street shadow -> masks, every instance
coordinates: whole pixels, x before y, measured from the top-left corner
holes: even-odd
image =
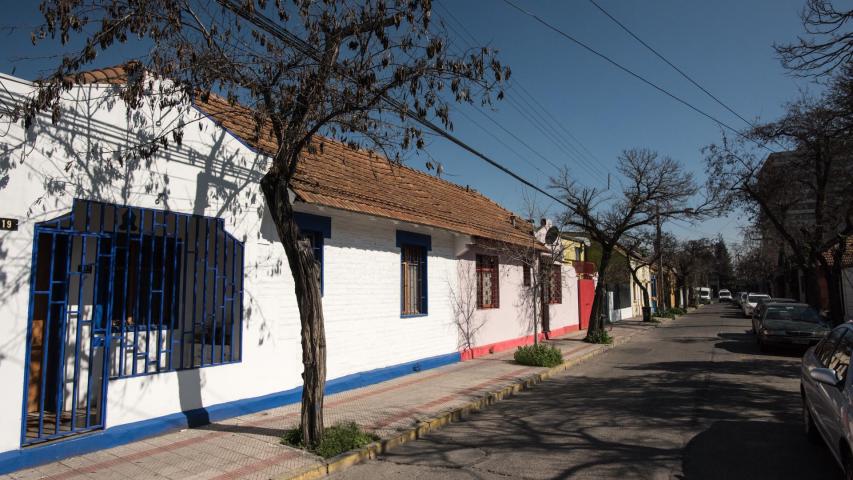
[[[685,478],[821,478],[833,469],[831,461],[820,447],[803,447],[805,440],[799,429],[800,397],[787,380],[797,377],[798,363],[795,359],[759,357],[752,361],[667,361],[615,367],[608,377],[572,376],[541,384],[456,424],[383,456],[394,463],[437,465],[524,476],[534,464],[539,477],[568,478],[587,475],[604,478],[655,478],[684,464]],[[717,474],[727,467],[733,470],[748,460],[753,462],[744,474]],[[686,449],[683,444],[686,432],[697,432]],[[779,464],[763,473],[759,466],[775,462]],[[716,460],[718,470],[703,470]],[[763,439],[768,445],[754,448]],[[799,462],[797,469],[787,466]]]
[[[767,356],[797,358],[801,358],[808,348],[807,346],[787,346],[781,345],[767,346],[763,353],[757,344],[755,335],[749,331],[742,333],[721,333],[717,335],[722,341],[715,344],[715,348],[719,348],[732,353],[743,354],[747,354],[759,356]]]
[[[685,480],[706,480],[719,479],[736,480],[807,479],[840,478],[840,470],[826,446],[809,442],[797,424],[754,421],[719,421],[690,440],[685,448],[682,467]]]

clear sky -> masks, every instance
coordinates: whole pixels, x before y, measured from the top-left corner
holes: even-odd
[[[499,49],[501,60],[511,67],[513,81],[506,100],[497,103],[492,111],[460,107],[453,118],[456,136],[543,187],[558,166],[567,165],[581,183],[606,187],[608,171],[613,172],[616,158],[624,148],[646,147],[677,159],[704,181],[701,147],[721,138],[719,126],[552,32],[499,0],[436,0],[434,13],[448,24],[453,43],[462,47],[475,41]],[[599,4],[662,54],[747,119],[772,120],[781,113],[784,103],[797,97],[801,89],[816,89],[807,81],[788,76],[773,53],[772,44],[793,41],[802,30],[798,15],[806,0],[681,0],[597,0]],[[746,126],[654,56],[586,0],[514,1],[613,59],[735,127]],[[57,45],[48,42],[32,47],[29,30],[40,21],[37,1],[0,0],[5,19],[0,20],[0,72],[33,79],[56,62]],[[524,211],[524,186],[453,145],[437,139],[428,145],[428,155],[442,163],[448,180],[472,186],[512,210]],[[669,224],[665,228],[683,239],[721,234],[730,242],[739,242],[739,227],[747,225],[747,219],[736,214],[695,225]],[[128,59],[140,51],[132,45],[99,58],[94,67],[112,65]],[[409,156],[407,164],[422,168],[427,159],[425,155]],[[559,209],[540,198],[536,200],[554,215]]]

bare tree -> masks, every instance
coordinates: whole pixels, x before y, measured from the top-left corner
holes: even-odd
[[[626,235],[626,239],[621,245],[625,253],[626,267],[630,273],[632,278],[641,290],[643,309],[651,309],[650,296],[648,287],[639,276],[639,272],[644,268],[649,268],[658,263],[666,249],[672,249],[668,247],[675,243],[675,239],[671,234],[665,233],[658,240],[651,231],[643,229],[637,233]],[[650,319],[644,312],[644,320]],[[660,290],[660,281],[657,286]]]
[[[849,24],[853,18],[853,10],[837,9],[830,0],[807,0],[804,8],[801,13],[801,18],[807,37],[799,37],[795,43],[784,45],[773,45],[785,67],[798,74],[805,75],[825,75],[840,67],[850,64],[853,59],[853,31],[849,31]]]
[[[563,283],[556,278],[558,271],[552,266],[563,261],[564,247],[559,235],[563,225],[550,223],[546,219],[548,211],[541,207],[534,195],[525,190],[523,194],[523,218],[513,216],[513,222],[530,233],[529,244],[512,244],[504,242],[491,242],[481,239],[483,248],[501,258],[504,265],[519,265],[523,271],[523,283],[519,300],[522,310],[530,314],[529,325],[534,335],[534,344],[538,344],[541,331],[546,339],[550,337],[550,303],[555,288],[560,288]],[[555,238],[547,238],[549,230]],[[540,218],[538,226],[534,219]]]
[[[564,170],[560,177],[552,180],[552,186],[569,208],[563,215],[563,223],[583,230],[595,241],[601,245],[602,254],[598,268],[598,280],[587,337],[591,337],[604,328],[603,307],[604,290],[607,279],[607,272],[617,246],[627,233],[655,223],[657,219],[697,219],[711,213],[715,198],[709,190],[693,207],[689,204],[699,189],[691,174],[684,171],[678,162],[669,157],[661,157],[655,152],[645,149],[626,150],[619,158],[617,169],[623,178],[620,187],[614,195],[609,191],[580,185],[571,176],[568,170]]]
[[[851,112],[845,102],[846,94],[837,83],[824,95],[818,98],[804,97],[790,104],[779,120],[755,126],[733,142],[723,135],[722,142],[704,148],[710,183],[724,193],[727,206],[745,208],[756,220],[758,228],[767,240],[771,237],[778,239],[781,261],[801,270],[807,275],[806,301],[819,307],[818,276],[823,274],[827,281],[831,310],[839,313],[840,294],[837,290],[840,267],[833,267],[824,254],[842,244],[853,232],[853,158],[851,154]],[[764,152],[755,150],[751,142],[781,144],[790,151],[764,157]]]
[[[477,316],[477,298],[478,282],[477,273],[473,263],[469,261],[465,261],[457,263],[457,278],[451,283],[450,294],[451,307],[455,326],[459,335],[460,347],[465,352],[471,352],[475,346],[477,334],[484,324],[484,319]]]
[[[695,287],[706,286],[714,268],[713,244],[707,239],[702,238],[675,243],[675,252],[669,259],[670,265],[673,269],[677,280],[677,288],[682,291],[684,305],[697,306],[698,300],[695,291]]]
[[[54,122],[61,121],[59,103],[62,93],[72,87],[82,71],[103,50],[118,50],[131,37],[150,45],[145,59],[126,64],[127,76],[120,95],[131,110],[138,109],[149,98],[159,99],[162,108],[191,101],[207,102],[214,95],[226,98],[231,108],[222,114],[240,114],[255,121],[254,143],[269,155],[268,169],[259,183],[291,269],[300,314],[304,371],[301,425],[306,445],[315,447],[324,432],[322,413],[326,348],[318,268],[308,242],[300,240],[289,192],[304,153],[322,152],[327,137],[355,147],[381,150],[388,158],[399,159],[400,150],[424,147],[424,134],[417,120],[430,118],[451,129],[449,105],[454,102],[486,102],[503,95],[497,88],[509,75],[490,49],[475,49],[457,56],[448,52],[447,33],[431,21],[431,1],[372,0],[367,2],[343,0],[285,2],[218,0],[220,7],[193,0],[44,0],[40,7],[46,23],[32,35],[34,41],[58,37],[64,46],[81,36],[83,49],[65,55],[53,73],[38,81],[38,91],[17,114],[29,126],[41,112],[50,111]],[[180,127],[137,148],[140,156],[151,157],[171,143],[181,143]],[[167,80],[154,84],[148,72]]]

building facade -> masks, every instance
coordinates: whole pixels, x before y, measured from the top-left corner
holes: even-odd
[[[300,324],[291,273],[258,185],[273,146],[255,138],[249,113],[218,98],[161,109],[157,101],[133,113],[117,98],[123,71],[118,68],[90,72],[64,96],[59,124],[42,117],[28,130],[13,122],[0,142],[3,163],[0,208],[10,227],[0,232],[0,248],[4,253],[0,307],[0,379],[7,393],[0,399],[0,473],[184,427],[299,401],[301,380]],[[320,268],[327,342],[327,392],[335,392],[532,342],[533,320],[523,265],[513,253],[520,248],[546,249],[530,238],[534,227],[473,190],[391,162],[376,154],[325,141],[322,151],[304,156],[292,190],[300,233],[310,241]],[[576,273],[571,266],[554,261],[556,292],[545,305],[554,336],[579,328]],[[32,83],[2,74],[3,102],[20,102],[34,91]],[[155,148],[157,138],[172,131],[181,132],[181,143]],[[477,325],[473,336],[461,333],[467,321]]]

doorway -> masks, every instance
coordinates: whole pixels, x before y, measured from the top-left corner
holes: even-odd
[[[55,227],[58,220],[38,225],[35,229],[26,368],[25,408],[22,432],[22,445],[32,445],[103,427],[106,389],[107,343],[109,324],[105,319],[109,307],[112,247],[111,239],[103,235],[64,231]]]

